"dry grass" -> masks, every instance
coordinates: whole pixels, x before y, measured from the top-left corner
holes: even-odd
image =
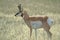
[[[52,32],[53,36],[52,35],[52,40],[60,40],[60,0],[0,0],[0,40],[30,40],[28,39],[29,37],[29,29],[22,18],[20,17],[16,17],[14,16],[18,10],[17,6],[19,3],[23,3],[22,4],[25,10],[27,10],[27,11],[30,16],[37,15],[46,15],[52,18],[53,20],[54,18],[54,25],[52,26],[50,31]],[[43,30],[38,30],[38,40],[43,40]],[[34,34],[34,30],[32,36],[31,40],[35,40]]]

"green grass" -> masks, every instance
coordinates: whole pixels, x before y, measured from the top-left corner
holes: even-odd
[[[60,0],[0,0],[0,40],[30,40],[28,39],[29,37],[29,29],[22,18],[21,17],[17,17],[13,16],[17,13],[15,12],[18,12],[18,10],[17,6],[20,2],[22,4],[25,10],[27,10],[27,11],[30,16],[37,15],[46,15],[50,17],[54,20],[54,24],[51,28],[50,31],[51,31],[53,35],[52,36],[52,40],[60,40]],[[43,40],[43,30],[38,30],[38,40]],[[31,40],[35,40],[34,34],[34,30],[32,36]]]

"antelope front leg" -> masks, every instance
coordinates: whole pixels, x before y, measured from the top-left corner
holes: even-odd
[[[32,28],[30,28],[30,39],[32,35]]]

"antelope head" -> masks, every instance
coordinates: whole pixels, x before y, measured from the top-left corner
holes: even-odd
[[[15,16],[19,16],[23,17],[23,9],[20,3],[18,6],[19,11],[15,14]]]

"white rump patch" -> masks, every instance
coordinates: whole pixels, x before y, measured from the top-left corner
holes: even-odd
[[[53,20],[50,18],[48,18],[47,21],[50,26],[53,24]]]
[[[32,21],[30,22],[33,29],[37,28],[36,29],[43,27],[42,26],[42,22],[40,21]]]

